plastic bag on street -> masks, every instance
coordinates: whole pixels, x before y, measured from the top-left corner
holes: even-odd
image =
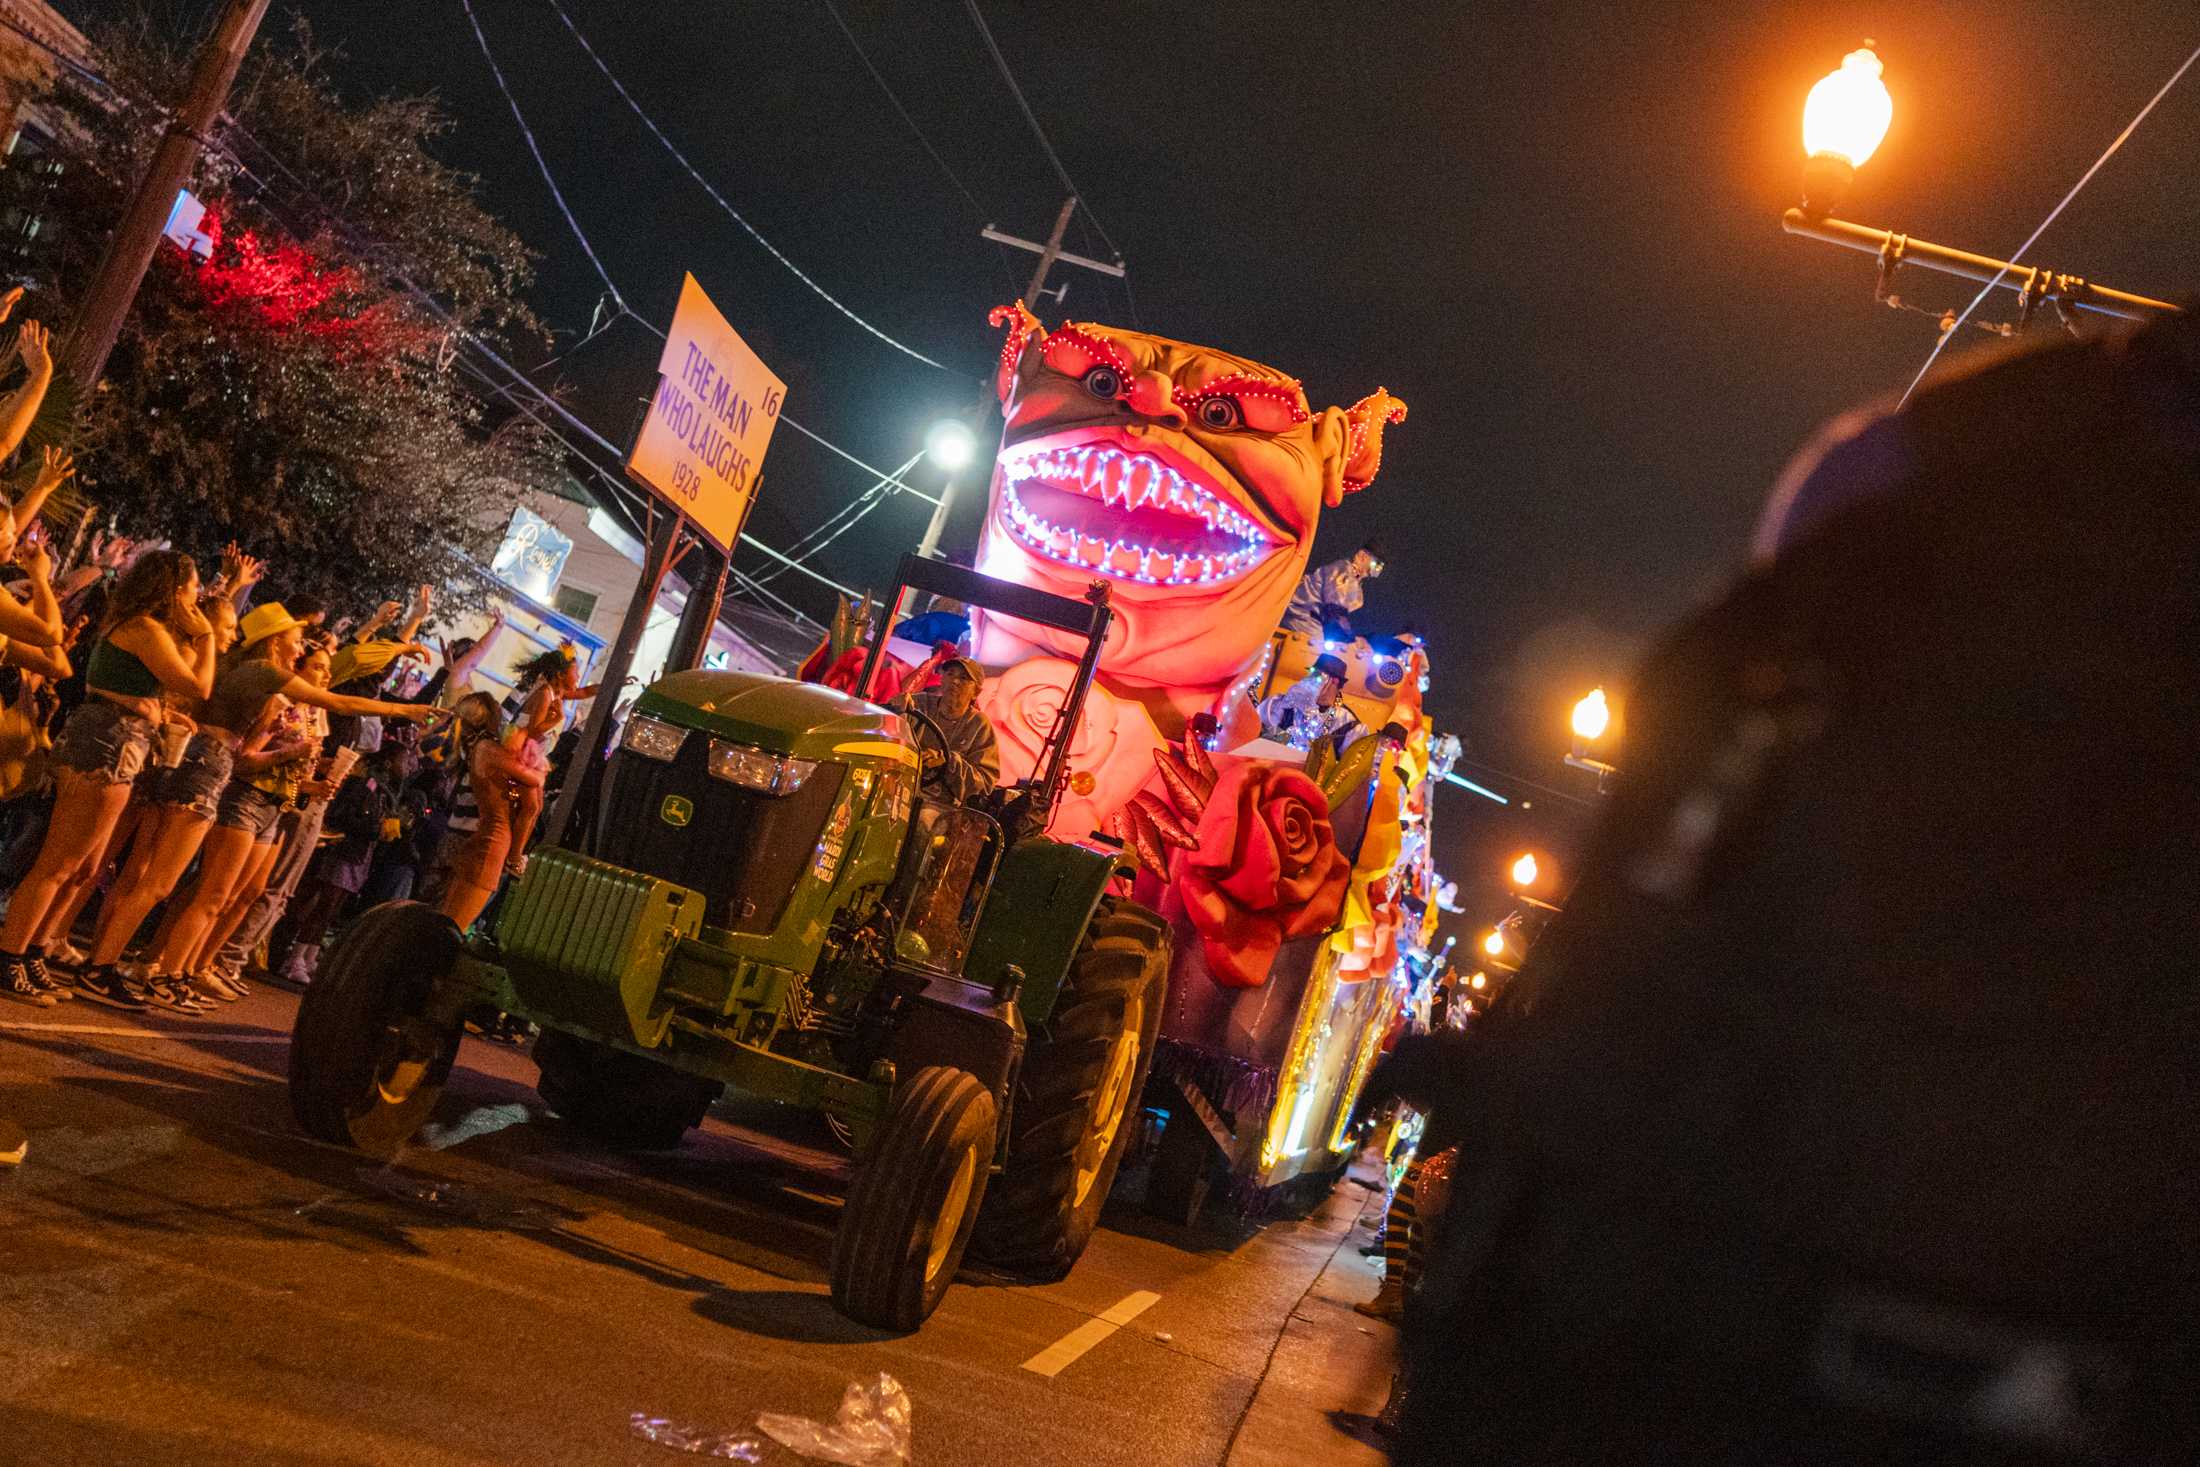
[[[805,1457],[849,1467],[905,1467],[910,1459],[912,1406],[906,1391],[893,1376],[881,1372],[871,1383],[851,1382],[845,1391],[833,1424],[769,1412],[758,1416],[758,1427],[778,1442]]]
[[[749,1433],[717,1433],[636,1411],[630,1418],[630,1431],[635,1436],[675,1450],[702,1456],[751,1463],[762,1462],[764,1450],[763,1443]]]

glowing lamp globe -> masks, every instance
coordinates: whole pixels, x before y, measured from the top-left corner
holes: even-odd
[[[1572,732],[1585,742],[1593,742],[1603,736],[1610,724],[1610,710],[1606,693],[1600,686],[1593,689],[1574,706],[1571,717]]]
[[[1867,46],[1845,55],[1841,67],[1818,82],[1807,96],[1803,117],[1803,141],[1807,157],[1833,157],[1847,164],[1851,169],[1862,166],[1878,148],[1891,125],[1892,99],[1882,79],[1882,62]]]
[[[1540,874],[1539,865],[1532,852],[1521,854],[1510,867],[1511,880],[1516,887],[1525,888],[1533,886]]]
[[[1502,929],[1494,929],[1483,939],[1482,946],[1487,954],[1493,957],[1502,956],[1506,950],[1506,939]]]
[[[932,465],[948,473],[954,473],[968,466],[976,456],[977,447],[975,436],[968,425],[957,419],[944,419],[932,425],[925,439],[925,454]]]
[[[1469,980],[1469,984],[1472,989],[1479,991],[1485,989],[1487,985],[1486,973],[1477,970]]]

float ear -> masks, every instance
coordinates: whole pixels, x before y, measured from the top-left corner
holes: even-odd
[[[1381,463],[1384,428],[1407,418],[1407,405],[1380,387],[1349,409],[1328,408],[1314,422],[1315,439],[1323,462],[1323,502],[1334,509],[1346,495],[1370,486]]]
[[[989,324],[1006,330],[996,380],[996,389],[999,400],[1005,407],[1013,389],[1018,365],[1025,347],[1032,342],[1043,340],[1046,334],[1039,320],[1019,300],[1012,305],[996,306],[989,314]]]

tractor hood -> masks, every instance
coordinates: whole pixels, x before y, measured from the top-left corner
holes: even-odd
[[[875,745],[901,743],[901,720],[877,705],[817,684],[750,672],[699,669],[669,674],[651,685],[637,702],[635,712],[744,744],[804,758],[822,759],[888,752]]]

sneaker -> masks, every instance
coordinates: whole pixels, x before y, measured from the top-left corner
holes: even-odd
[[[293,944],[278,971],[270,976],[275,981],[303,989],[310,985],[317,967],[320,949],[318,945]]]
[[[25,969],[32,983],[42,988],[58,1002],[65,1001],[73,997],[74,993],[73,987],[65,983],[49,971],[44,956],[33,954],[25,958]]]
[[[150,1004],[186,1016],[194,1016],[209,1011],[214,1005],[194,990],[186,980],[173,979],[165,975],[155,975],[142,980],[142,986]]]
[[[82,996],[92,1001],[127,1011],[143,1011],[147,1001],[143,989],[113,967],[87,969],[77,977],[77,986]]]
[[[203,993],[225,1002],[234,1002],[244,997],[244,992],[230,979],[217,972],[211,971],[191,977],[194,987]]]
[[[177,997],[179,1008],[194,1015],[212,1012],[220,1005],[189,978],[177,977],[165,980]]]
[[[45,956],[50,962],[72,970],[80,968],[85,964],[88,954],[65,939],[50,945],[46,951]]]
[[[52,994],[31,979],[24,958],[8,958],[0,967],[0,996],[31,1006],[52,1008],[57,1001]]]

